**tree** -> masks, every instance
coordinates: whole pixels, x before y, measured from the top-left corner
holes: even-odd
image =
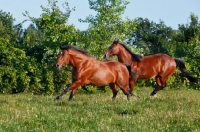
[[[179,25],[179,27],[177,33],[177,35],[175,39],[176,45],[175,55],[178,57],[184,58],[187,63],[187,66],[191,72],[197,76],[199,76],[200,67],[199,69],[200,61],[200,56],[199,52],[200,48],[200,37],[199,39],[200,33],[200,21],[199,23],[198,18],[195,14],[191,13],[189,17],[190,20],[189,23],[184,25],[185,24]],[[194,87],[199,89],[199,83],[197,87],[197,85]]]
[[[169,43],[169,42],[173,40],[173,36],[175,33],[172,29],[171,27],[167,27],[162,20],[161,22],[160,20],[159,24],[154,23],[153,20],[151,23],[147,18],[145,19],[141,18],[137,18],[136,20],[139,24],[137,26],[137,31],[133,33],[132,34],[132,40],[130,40],[131,44],[143,49],[143,54],[147,55],[149,54],[162,53],[171,54],[169,50],[167,49],[171,49]]]
[[[190,19],[190,23],[183,25],[185,24],[181,24],[181,26],[179,23],[178,34],[176,38],[177,41],[182,42],[186,42],[188,43],[190,39],[196,36],[197,36],[198,28],[199,27],[198,18],[194,13],[191,13],[189,19]]]
[[[1,10],[0,11],[0,34],[1,38],[4,38],[8,41],[12,43],[15,43],[17,41],[21,34],[21,27],[20,23],[19,25],[14,25],[14,22],[15,20],[9,12],[8,13]]]
[[[87,16],[85,20],[78,20],[81,22],[89,23],[89,29],[85,32],[84,33],[84,37],[88,37],[87,42],[83,42],[90,46],[86,46],[90,48],[90,52],[98,58],[96,59],[100,59],[103,53],[105,48],[116,38],[123,40],[125,40],[126,39],[125,34],[129,34],[130,32],[135,30],[136,24],[133,20],[128,20],[124,21],[121,16],[124,12],[126,8],[126,5],[130,3],[126,0],[87,0],[89,1],[90,9],[92,9],[97,12],[96,16],[91,16],[93,15]]]
[[[28,65],[30,61],[30,58],[26,56],[25,52],[22,50],[16,47],[16,44],[18,39],[20,35],[18,34],[21,30],[20,25],[14,25],[14,19],[11,15],[10,13],[5,13],[7,12],[0,11],[0,61],[0,92],[3,93],[15,93],[22,92],[27,88],[29,87],[30,78],[27,74],[30,68]]]

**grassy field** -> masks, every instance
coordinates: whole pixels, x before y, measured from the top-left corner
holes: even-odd
[[[200,91],[195,90],[177,89],[179,90],[172,89],[168,89],[158,92],[157,97],[150,97],[149,95],[153,89],[151,88],[142,88],[138,91],[139,99],[132,97],[130,101],[126,101],[126,96],[120,91],[115,101],[111,101],[112,93],[108,89],[106,93],[101,92],[90,94],[86,93],[79,89],[70,103],[68,100],[69,94],[63,96],[62,101],[54,102],[53,100],[55,96],[46,96],[26,94],[4,95],[0,95],[0,132],[26,132],[30,131],[37,132],[78,132],[82,131],[89,132],[98,132],[96,131],[105,132],[200,132]]]

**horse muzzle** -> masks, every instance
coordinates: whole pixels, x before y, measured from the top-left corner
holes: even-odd
[[[62,67],[60,64],[56,63],[55,66],[58,70],[59,69]]]
[[[104,59],[109,60],[109,55],[106,54],[106,52],[103,56]]]

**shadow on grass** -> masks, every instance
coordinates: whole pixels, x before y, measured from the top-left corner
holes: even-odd
[[[70,102],[68,100],[66,101],[57,101],[56,100],[55,105],[60,106],[68,106],[66,105]]]
[[[0,104],[8,104],[8,101],[6,100],[0,100]]]
[[[123,116],[126,115],[135,115],[139,112],[137,110],[129,109],[125,109],[121,110],[123,109],[119,109],[115,112],[118,112],[116,113]]]

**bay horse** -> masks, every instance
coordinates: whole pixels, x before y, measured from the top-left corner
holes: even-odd
[[[99,61],[90,56],[86,50],[80,49],[74,46],[65,45],[64,47],[60,46],[61,51],[58,58],[56,63],[56,67],[59,69],[64,66],[68,64],[69,64],[73,67],[72,72],[72,84],[63,91],[60,95],[55,98],[55,100],[58,100],[66,93],[71,90],[71,93],[69,99],[70,101],[74,95],[74,94],[79,87],[85,84],[88,84],[98,86],[103,86],[108,84],[110,87],[113,93],[113,97],[111,98],[115,99],[118,91],[118,89],[116,85],[122,90],[125,95],[127,95],[127,97],[128,101],[130,97],[128,85],[129,81],[129,77],[134,77],[132,76],[131,75],[131,69],[130,65],[126,65],[121,63],[117,61]]]
[[[160,53],[142,57],[142,56],[133,53],[128,47],[121,43],[117,40],[112,43],[105,52],[104,57],[104,58],[108,60],[111,57],[115,55],[117,56],[119,62],[125,63],[131,65],[131,69],[136,75],[135,74],[135,79],[132,79],[129,84],[131,95],[135,95],[131,92],[133,91],[136,80],[141,79],[149,79],[155,77],[156,82],[157,86],[156,87],[151,94],[151,96],[154,96],[158,91],[163,89],[166,85],[166,80],[175,72],[176,68],[176,66],[178,66],[183,76],[184,76],[191,82],[197,82],[196,78],[192,77],[185,67],[185,64],[183,60],[179,58],[173,58],[169,56],[166,54],[162,54]]]

